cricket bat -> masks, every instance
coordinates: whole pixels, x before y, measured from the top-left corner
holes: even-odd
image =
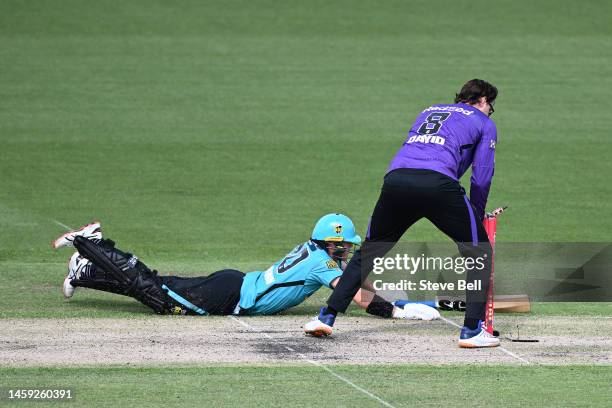
[[[524,294],[519,295],[498,295],[494,296],[493,307],[495,311],[502,313],[523,313],[530,312],[530,301],[528,295]],[[465,311],[466,307],[465,298],[461,297],[453,297],[437,296],[434,300],[414,301],[408,300],[401,301],[407,303],[420,303],[441,310],[446,310]]]
[[[530,301],[528,295],[504,295],[494,296],[494,311],[505,313],[523,313],[530,312],[531,308]]]

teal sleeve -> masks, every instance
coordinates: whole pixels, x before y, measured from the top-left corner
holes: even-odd
[[[342,271],[338,268],[322,268],[314,272],[313,276],[317,282],[330,288],[331,282],[342,275]]]

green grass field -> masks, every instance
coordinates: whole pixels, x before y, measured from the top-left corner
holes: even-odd
[[[280,407],[293,406],[369,407],[382,405],[355,390],[345,387],[318,368],[299,366],[272,367],[223,367],[121,368],[35,369],[1,370],[10,377],[7,386],[36,387],[54,385],[60,387],[69,382],[73,388],[74,398],[70,406],[112,406],[138,405],[155,407],[182,406],[260,406]],[[341,375],[349,378],[379,395],[384,395],[389,404],[400,406],[445,406],[452,401],[467,401],[469,406],[497,405],[512,407],[525,406],[525,395],[531,395],[530,406],[606,406],[610,401],[610,394],[591,395],[587,390],[607,388],[612,380],[612,371],[603,367],[563,367],[559,368],[541,367],[485,367],[478,370],[464,366],[450,366],[443,369],[434,367],[393,365],[389,366],[336,366],[332,368]],[[15,406],[40,406],[41,402],[18,402]],[[269,398],[282,390],[292,391],[274,399]],[[48,379],[58,376],[62,381]],[[303,387],[294,386],[304,383]]]
[[[307,237],[320,215],[337,210],[349,214],[363,234],[389,160],[402,142],[417,112],[433,103],[450,102],[464,81],[476,77],[491,81],[501,89],[494,117],[499,131],[495,176],[490,197],[491,206],[507,204],[512,208],[499,222],[499,242],[609,242],[612,237],[611,141],[606,121],[612,80],[612,3],[605,1],[388,1],[283,2],[265,1],[193,1],[63,2],[3,0],[0,6],[0,283],[5,290],[0,301],[0,317],[128,317],[149,312],[131,300],[91,292],[66,303],[59,293],[69,252],[53,253],[49,242],[64,231],[60,224],[76,227],[99,218],[106,234],[162,272],[198,275],[229,266],[246,271],[263,269]],[[200,405],[203,400],[223,405],[282,405],[267,398],[268,393],[298,383],[302,386],[283,405],[314,405],[307,395],[339,387],[341,397],[329,396],[331,406],[368,405],[374,402],[312,366],[286,367],[94,368],[48,369],[2,367],[0,387],[48,384],[60,376],[78,389],[77,405],[115,405],[128,395],[135,404],[158,405],[167,399],[185,406]],[[456,404],[552,405],[609,405],[610,367],[426,367],[375,366],[334,368],[396,406]],[[610,304],[536,304],[534,315],[612,316]],[[419,222],[404,238],[413,242],[447,239],[426,222]],[[312,315],[328,293],[321,293],[290,313]],[[477,390],[483,382],[489,387],[485,395]],[[179,391],[196,387],[199,392],[183,394]]]

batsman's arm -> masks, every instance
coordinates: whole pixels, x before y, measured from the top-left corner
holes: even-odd
[[[375,295],[376,294],[362,288],[358,290],[358,291],[353,298],[353,301],[359,306],[364,309],[368,307]],[[330,287],[335,288],[339,281],[340,277],[338,277],[331,282]]]
[[[373,287],[370,281],[366,280],[362,286],[358,291],[353,298],[353,302],[370,313],[377,316],[387,318],[394,318],[401,310],[392,304],[377,296]],[[338,277],[331,282],[331,287],[334,288],[338,283],[340,278]],[[377,298],[376,306],[372,305],[372,301]]]

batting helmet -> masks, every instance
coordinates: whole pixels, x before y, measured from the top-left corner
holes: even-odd
[[[313,240],[320,241],[343,242],[348,242],[357,245],[361,244],[361,237],[356,234],[355,227],[350,218],[342,214],[332,213],[321,217],[317,222],[313,230],[311,238]]]

